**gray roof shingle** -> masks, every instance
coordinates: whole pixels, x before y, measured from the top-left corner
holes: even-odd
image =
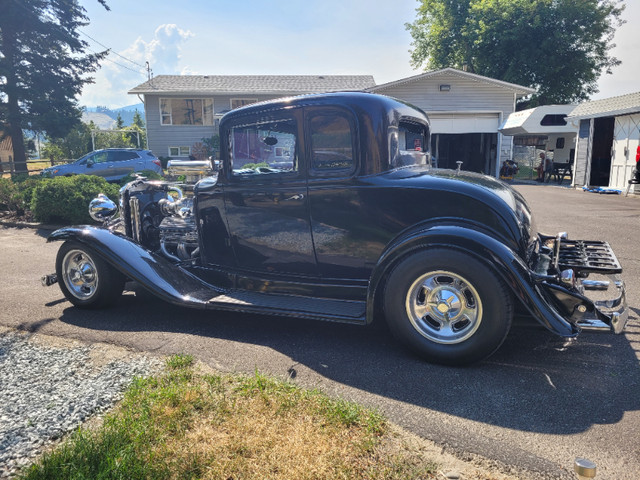
[[[628,114],[640,112],[640,92],[620,96],[586,102],[577,106],[568,116],[568,118],[593,118]]]
[[[346,90],[363,90],[375,85],[373,76],[367,75],[242,75],[235,76],[216,75],[159,75],[149,81],[143,83],[130,90],[130,94],[168,93],[215,94],[294,94],[317,93]]]

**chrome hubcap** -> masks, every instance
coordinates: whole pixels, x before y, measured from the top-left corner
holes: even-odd
[[[454,344],[462,342],[472,336],[478,328],[482,319],[482,306],[479,295],[473,286],[464,278],[456,274],[445,271],[437,271],[428,273],[418,278],[411,286],[406,298],[406,310],[413,327],[426,338],[437,343],[446,344]]]
[[[93,261],[86,253],[80,250],[71,250],[65,256],[62,263],[62,274],[65,285],[71,294],[80,299],[85,300],[90,298],[95,293],[98,283],[98,277],[97,270]]]

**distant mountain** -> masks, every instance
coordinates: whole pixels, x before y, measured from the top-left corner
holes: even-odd
[[[81,121],[84,123],[90,123],[92,120],[96,126],[100,129],[110,129],[115,128],[116,120],[110,116],[104,113],[85,111],[82,115]]]
[[[83,116],[83,122],[85,115],[93,114],[102,114],[109,117],[115,121],[119,113],[126,127],[133,123],[133,117],[136,110],[144,117],[144,103],[139,103],[133,105],[112,109],[102,106],[90,107],[86,107]],[[94,119],[94,123],[98,123]]]
[[[137,104],[131,105],[115,109],[113,110],[117,112],[126,111],[130,111],[135,112],[137,109],[141,114],[144,113],[144,105],[143,103],[139,103]]]

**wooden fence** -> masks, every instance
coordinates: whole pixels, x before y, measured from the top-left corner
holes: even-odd
[[[53,161],[45,159],[33,159],[31,160],[27,160],[27,167],[29,174],[39,173],[47,167],[67,163],[71,160]],[[14,161],[8,162],[0,162],[0,174],[8,176],[16,173],[15,168]]]

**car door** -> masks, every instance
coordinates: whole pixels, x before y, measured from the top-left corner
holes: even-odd
[[[317,269],[310,229],[306,176],[300,162],[303,145],[301,133],[301,108],[282,112],[271,112],[239,118],[229,127],[228,140],[229,160],[225,168],[226,182],[224,190],[225,211],[231,242],[238,266],[246,271],[264,274],[288,274],[317,277]]]
[[[323,278],[344,279],[367,279],[383,245],[377,241],[375,231],[379,218],[366,208],[369,201],[368,197],[375,194],[374,190],[357,181],[356,173],[358,166],[357,130],[355,119],[350,111],[333,107],[307,108],[305,112],[308,167],[308,184],[311,225],[319,273]]]
[[[109,152],[109,158],[111,166],[109,167],[111,170],[109,180],[117,180],[136,171],[144,170],[144,160],[138,156],[137,152],[124,150],[115,150]]]
[[[85,164],[86,170],[86,175],[94,175],[103,177],[107,178],[110,174],[108,158],[108,151],[99,151],[88,157]]]

